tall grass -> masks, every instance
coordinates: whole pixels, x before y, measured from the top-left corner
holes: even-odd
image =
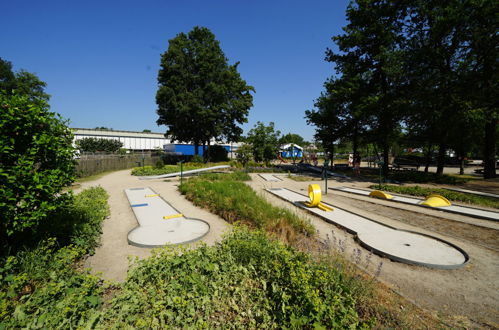
[[[249,178],[247,174],[240,172],[235,172],[234,174],[213,176],[214,175],[205,175],[195,178],[189,179],[180,187],[180,191],[185,194],[187,199],[191,200],[194,204],[208,209],[212,212],[219,215],[230,223],[241,223],[249,226],[253,228],[263,229],[280,237],[289,242],[294,242],[301,239],[302,236],[310,236],[314,234],[314,230],[312,226],[296,215],[286,209],[275,207],[260,196],[250,187],[241,181]]]

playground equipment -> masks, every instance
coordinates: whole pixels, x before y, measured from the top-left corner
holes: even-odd
[[[161,196],[153,191],[149,188],[132,188],[130,189],[125,189],[125,193],[130,203],[139,225],[128,233],[128,243],[131,245],[150,248],[173,244],[183,244],[193,242],[200,239],[208,233],[210,229],[209,224],[203,220],[190,218],[186,217],[161,198]]]
[[[332,211],[333,211],[333,208],[328,206],[325,204],[321,203],[321,189],[319,185],[317,184],[310,184],[308,188],[308,192],[310,200],[310,202],[304,202],[304,205],[311,208],[312,207],[317,207],[322,210],[327,212]]]
[[[217,165],[219,166],[207,167],[209,168],[204,168],[193,170],[177,172],[168,174],[152,176],[143,176],[139,177],[139,180],[144,180],[157,179],[173,177],[198,173],[212,170],[229,168],[231,166],[227,165]]]
[[[431,207],[445,207],[450,206],[452,205],[450,201],[449,201],[444,197],[440,195],[434,194],[428,195],[425,201],[421,203],[421,205],[425,205]]]
[[[416,198],[396,195],[388,201],[397,202],[412,205],[430,208],[442,211],[464,215],[487,220],[499,221],[499,212],[477,208],[454,205],[450,205],[450,202],[443,197],[438,195],[431,195],[428,199],[424,200]],[[366,196],[369,196],[372,191],[370,190],[346,187],[336,187],[331,189],[354,194]]]
[[[321,209],[305,207],[303,200],[306,196],[284,188],[274,188],[267,191],[286,201],[304,209],[330,223],[344,228],[350,233],[354,234],[361,245],[372,252],[395,261],[439,269],[455,269],[464,266],[469,260],[468,254],[456,245],[438,238],[416,232],[404,230],[389,226],[380,222],[340,208],[336,206],[334,212],[325,212]],[[322,205],[331,208],[328,204]]]
[[[382,199],[393,199],[393,196],[380,190],[373,190],[369,195],[369,196]]]

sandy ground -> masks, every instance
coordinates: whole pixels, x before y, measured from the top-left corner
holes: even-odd
[[[127,233],[138,225],[138,224],[124,192],[125,188],[149,187],[158,193],[174,207],[187,217],[197,218],[207,221],[210,225],[210,232],[199,241],[209,245],[221,239],[222,234],[231,227],[222,218],[194,206],[177,192],[178,180],[173,180],[166,182],[159,180],[142,181],[130,175],[130,170],[125,170],[112,173],[94,181],[82,183],[77,191],[93,186],[101,186],[109,193],[110,216],[103,222],[103,232],[101,238],[101,245],[96,249],[95,254],[87,259],[85,266],[91,268],[93,273],[99,273],[105,280],[123,281],[126,277],[130,257],[147,258],[150,254],[152,249],[135,247],[128,244],[127,239]]]
[[[326,202],[398,228],[412,230],[438,237],[457,245],[466,251],[470,256],[470,261],[465,267],[455,270],[438,270],[392,262],[388,259],[376,256],[358,245],[354,236],[339,228],[311,215],[300,209],[264,191],[265,188],[283,187],[306,194],[309,183],[324,183],[319,181],[297,182],[284,176],[282,182],[267,182],[257,175],[252,175],[253,179],[249,184],[264,197],[272,203],[292,210],[313,224],[322,238],[346,257],[403,296],[423,308],[454,316],[458,319],[463,316],[473,321],[476,326],[486,325],[499,328],[499,227],[491,222],[427,209],[401,205],[394,207],[385,205],[386,201],[373,200],[365,197],[330,191],[322,198]],[[133,247],[127,244],[127,233],[138,224],[123,191],[125,188],[140,187],[150,187],[186,216],[203,219],[210,223],[211,231],[200,241],[212,244],[219,240],[225,231],[230,230],[230,226],[221,218],[194,206],[177,192],[178,179],[167,182],[160,180],[141,181],[131,176],[129,169],[109,174],[95,181],[82,183],[79,189],[99,185],[106,189],[110,196],[109,201],[112,215],[104,221],[101,243],[95,254],[87,259],[86,266],[92,268],[93,273],[100,273],[104,279],[122,281],[126,278],[129,256],[143,258],[150,255],[150,249]],[[371,183],[346,180],[329,180],[329,187],[342,186],[365,187]]]

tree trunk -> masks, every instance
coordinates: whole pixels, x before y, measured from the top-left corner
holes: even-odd
[[[385,140],[383,147],[383,174],[385,178],[388,176],[389,166],[389,143],[386,141]]]
[[[358,125],[357,122],[354,126],[353,136],[352,141],[353,139],[353,150],[354,158],[357,153],[358,149]]]
[[[494,120],[490,120],[485,123],[485,130],[484,153],[484,179],[494,178],[497,176],[496,173],[496,126],[497,122]]]
[[[436,173],[439,174],[443,174],[445,160],[445,156],[446,148],[444,144],[442,142],[439,146],[439,150],[437,158],[437,168]]]
[[[460,170],[459,174],[462,175],[464,175],[464,163],[465,161],[463,156],[461,156],[460,159]]]
[[[428,173],[429,167],[432,159],[433,145],[431,142],[429,143],[428,144],[428,148],[426,156],[426,161],[424,173]]]
[[[195,141],[194,144],[195,149],[194,150],[195,155],[199,155],[199,142]]]

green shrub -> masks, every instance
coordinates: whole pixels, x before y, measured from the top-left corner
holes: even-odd
[[[204,158],[202,156],[198,155],[194,155],[190,160],[190,162],[195,163],[204,163]]]
[[[0,232],[0,240],[4,245],[7,241],[14,242],[19,239],[16,235],[29,235],[36,232],[39,224],[43,221],[48,219],[47,215],[66,203],[68,198],[67,194],[60,194],[62,188],[71,184],[74,180],[74,172],[75,164],[72,143],[73,136],[71,131],[57,114],[50,112],[48,104],[41,99],[33,103],[28,96],[10,95],[0,92]]]
[[[207,151],[207,156],[210,162],[223,162],[228,161],[228,152],[226,148],[222,146],[218,145],[210,145]]]
[[[181,192],[190,200],[195,204],[206,208],[219,215],[230,223],[239,222],[258,228],[264,229],[282,237],[285,241],[292,242],[298,240],[304,235],[313,235],[314,231],[313,227],[288,210],[276,207],[271,204],[261,197],[250,187],[242,182],[236,180],[230,176],[219,175],[218,177],[211,176],[211,177],[202,176],[190,179],[183,184],[180,188]],[[245,174],[233,174],[243,178]]]
[[[194,250],[184,250],[167,248],[159,250],[150,258],[137,262],[131,270],[121,293],[112,301],[111,308],[103,313],[99,326],[103,328],[242,328],[346,328],[359,326],[359,319],[355,309],[355,299],[341,272],[328,264],[313,262],[308,255],[296,251],[284,244],[268,239],[264,233],[238,229],[226,236],[222,242],[212,247],[202,246]]]
[[[101,306],[101,298],[103,291],[100,278],[78,270],[77,263],[83,255],[93,251],[97,245],[101,230],[101,223],[109,212],[107,204],[107,194],[101,187],[87,189],[75,197],[73,202],[57,215],[68,224],[61,226],[58,221],[56,227],[47,229],[47,235],[52,233],[53,237],[40,242],[36,248],[19,252],[14,256],[6,257],[0,261],[0,329],[7,328],[69,328],[82,327],[96,315]]]
[[[98,138],[94,138],[88,137],[90,138],[84,138],[76,141],[76,144],[79,149],[84,152],[115,152],[119,151],[123,147],[123,143],[118,140],[110,139]]]

